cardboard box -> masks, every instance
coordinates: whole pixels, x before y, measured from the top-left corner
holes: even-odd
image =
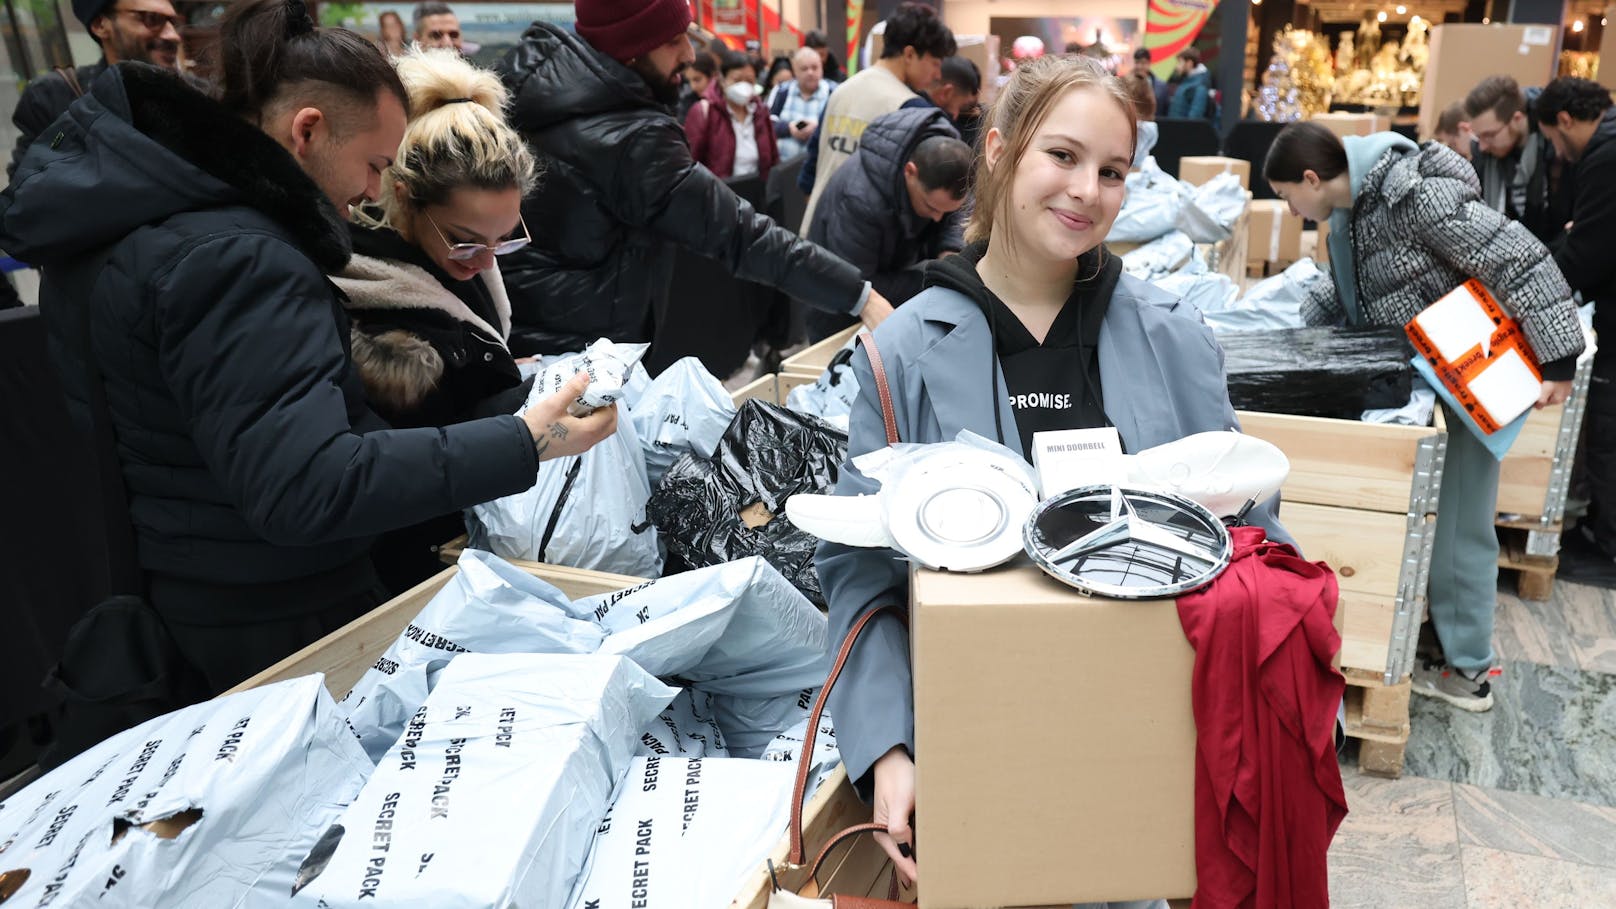
[[[1426,138],[1433,136],[1435,124],[1442,110],[1460,100],[1483,79],[1492,75],[1511,75],[1524,87],[1543,86],[1555,73],[1557,35],[1554,27],[1546,25],[1499,24],[1489,25],[1449,23],[1435,26],[1431,31],[1429,55],[1423,81],[1417,135]]]
[[[1325,113],[1315,115],[1309,119],[1324,126],[1341,137],[1352,136],[1367,136],[1379,131],[1390,130],[1390,118],[1370,113]]]
[[[911,587],[917,778],[916,849],[925,865],[922,909],[1065,904],[1077,902],[1192,896],[1196,885],[1194,853],[1194,758],[1196,734],[1190,697],[1194,654],[1182,630],[1174,601],[1108,601],[1087,599],[1024,562],[974,575],[914,571]]]
[[[1302,219],[1291,212],[1283,200],[1257,200],[1250,203],[1247,256],[1249,262],[1276,262],[1289,265],[1301,258]]]
[[[1241,159],[1218,156],[1188,156],[1180,159],[1179,178],[1183,182],[1198,186],[1223,173],[1232,172],[1238,176],[1243,189],[1250,189],[1251,162]]]

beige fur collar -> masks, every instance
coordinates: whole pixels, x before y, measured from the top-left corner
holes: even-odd
[[[349,297],[348,308],[354,310],[417,309],[429,308],[439,310],[476,327],[503,346],[508,338],[511,322],[510,305],[497,264],[478,275],[492,295],[500,324],[496,330],[422,268],[404,262],[354,255],[342,273],[332,277],[332,281]]]

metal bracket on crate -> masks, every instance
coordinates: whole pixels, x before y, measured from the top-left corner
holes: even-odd
[[[1562,523],[1569,491],[1573,464],[1580,435],[1591,377],[1592,359],[1580,364],[1574,376],[1572,390],[1562,409],[1545,497],[1539,520],[1540,529],[1528,531],[1525,554],[1531,556],[1552,557],[1559,552],[1560,531],[1554,528]]]
[[[1448,438],[1445,433],[1436,433],[1421,440],[1418,447],[1406,523],[1405,547],[1399,573],[1393,624],[1383,679],[1387,686],[1394,685],[1411,672],[1421,623],[1425,614],[1435,523],[1429,516],[1435,511],[1440,494]]]

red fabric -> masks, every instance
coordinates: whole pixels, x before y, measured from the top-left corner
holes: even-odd
[[[723,86],[715,78],[702,100],[693,106],[687,116],[685,127],[693,158],[720,178],[727,179],[733,176],[736,145],[731,113],[723,97]],[[759,153],[759,178],[766,181],[770,170],[779,160],[778,148],[768,108],[761,100],[754,100],[751,107]]]
[[[1334,729],[1345,680],[1330,664],[1342,641],[1333,624],[1338,594],[1335,576],[1325,564],[1305,562],[1291,546],[1267,542],[1261,528],[1235,528],[1235,555],[1230,567],[1207,589],[1178,600],[1180,620],[1196,653],[1192,699],[1198,734],[1196,769],[1196,854],[1199,884],[1192,909],[1323,909],[1329,905],[1326,855],[1330,841],[1348,811],[1334,745]]]

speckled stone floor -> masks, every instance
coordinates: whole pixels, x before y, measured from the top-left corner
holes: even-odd
[[[1351,809],[1331,851],[1332,905],[1344,909],[1616,909],[1616,593],[1559,582],[1549,602],[1523,602],[1505,588],[1500,589],[1496,644],[1503,673],[1494,678],[1495,706],[1488,714],[1470,715],[1429,699],[1414,697],[1405,776],[1397,781],[1361,776],[1350,761],[1342,765]]]

